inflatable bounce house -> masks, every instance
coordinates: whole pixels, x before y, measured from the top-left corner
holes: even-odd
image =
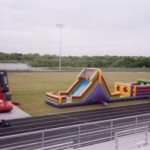
[[[59,108],[70,106],[78,106],[85,105],[89,104],[100,103],[106,106],[108,104],[107,103],[123,101],[131,100],[146,99],[150,98],[150,80],[138,80],[137,82],[131,83],[115,83],[115,86],[114,93],[111,93],[109,89],[102,73],[100,69],[96,68],[86,68],[81,71],[77,77],[77,79],[71,86],[67,91],[62,91],[57,95],[53,92],[47,92],[45,101],[46,103],[56,107]]]
[[[8,82],[7,72],[5,71],[0,70],[0,112],[7,111],[9,111],[13,109],[13,105],[11,99],[11,95],[9,91]]]

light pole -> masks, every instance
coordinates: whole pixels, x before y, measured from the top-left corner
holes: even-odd
[[[59,71],[61,71],[61,29],[65,27],[63,24],[56,24],[56,27],[60,28],[60,48],[59,61]]]

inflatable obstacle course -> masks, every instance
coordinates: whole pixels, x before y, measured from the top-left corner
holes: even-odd
[[[11,99],[11,95],[9,91],[8,81],[7,72],[3,70],[0,70],[0,112],[7,111],[8,111],[12,110],[13,106]]]
[[[77,79],[70,87],[67,91],[60,91],[58,95],[57,95],[53,92],[47,92],[46,95],[46,99],[45,101],[49,104],[53,105],[57,107],[74,106],[81,105],[85,105],[91,103],[92,103],[91,99],[93,99],[93,101],[98,97],[97,93],[95,93],[95,88],[98,84],[99,79],[97,78],[99,77],[98,74],[99,74],[98,71],[100,70],[90,69],[83,69],[79,74],[77,77]]]
[[[97,103],[100,103],[106,106],[108,104],[107,103],[123,101],[131,100],[142,99],[150,98],[150,89],[149,80],[138,80],[137,82],[131,83],[120,83],[116,82],[114,88],[114,93],[111,93],[100,69],[96,68],[84,68],[79,74],[76,81],[65,91],[61,91],[57,94],[54,92],[47,92],[45,101],[48,105],[49,104],[58,108],[64,107],[75,106],[79,106]]]

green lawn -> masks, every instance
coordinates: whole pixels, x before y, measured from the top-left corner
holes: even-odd
[[[10,92],[11,92],[13,101],[19,102],[20,103],[19,107],[23,110],[31,115],[35,116],[36,115],[44,115],[48,114],[64,112],[73,111],[102,108],[103,107],[98,104],[89,106],[84,106],[68,108],[58,109],[49,105],[45,104],[44,100],[45,98],[45,92],[49,91],[53,91],[56,92],[66,90],[76,79],[76,77],[78,73],[72,72],[46,72],[36,73],[32,72],[28,73],[15,73],[9,72],[8,74],[9,78],[9,82]],[[110,88],[112,92],[113,90],[115,81],[120,82],[132,82],[137,80],[138,79],[150,79],[150,73],[148,72],[103,72],[104,76]],[[124,102],[109,104],[108,107],[120,105],[130,104],[137,103],[146,102],[149,100],[139,100],[141,101],[125,102]]]

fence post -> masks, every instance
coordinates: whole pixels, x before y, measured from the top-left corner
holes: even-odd
[[[135,119],[136,119],[135,121],[135,125],[137,128],[138,120],[138,116],[136,116]]]
[[[146,129],[145,134],[145,143],[147,147],[148,144],[148,131]]]
[[[42,135],[42,150],[44,149],[44,137],[45,135],[43,130]]]
[[[81,134],[81,128],[79,124],[78,129],[78,148],[82,147],[81,146],[81,136],[80,138]]]
[[[111,120],[111,140],[113,140],[113,120]]]
[[[70,146],[69,142],[67,145],[67,150],[69,150]]]
[[[115,135],[115,150],[118,150],[118,137],[116,132]]]

